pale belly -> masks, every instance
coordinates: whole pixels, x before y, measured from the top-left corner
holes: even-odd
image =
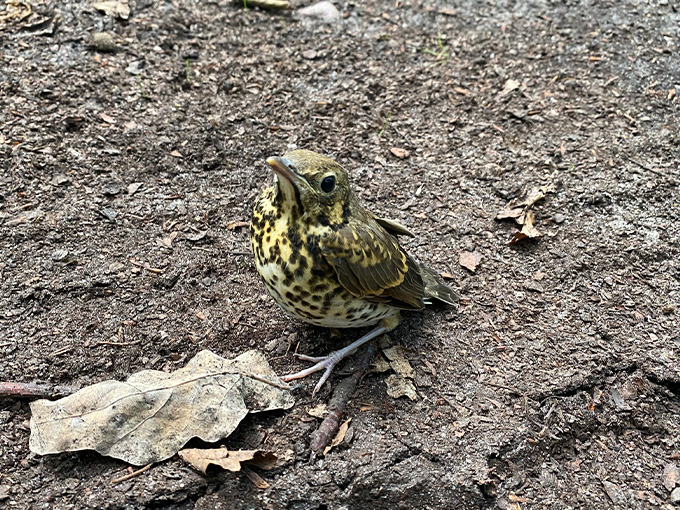
[[[256,266],[264,281],[269,293],[284,312],[294,318],[319,326],[333,328],[347,328],[373,326],[385,318],[393,317],[399,313],[396,308],[380,303],[372,303],[352,295],[337,283],[332,284],[326,289],[320,291],[318,281],[305,275],[301,278],[293,280],[292,284],[285,284],[286,276],[282,267],[275,263],[260,264],[256,257]]]

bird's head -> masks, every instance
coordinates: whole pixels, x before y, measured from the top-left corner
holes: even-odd
[[[266,160],[276,174],[277,205],[281,208],[290,210],[311,221],[330,224],[340,224],[357,201],[351,190],[347,172],[341,165],[329,158],[309,150],[295,150],[285,154],[284,157],[271,157]]]

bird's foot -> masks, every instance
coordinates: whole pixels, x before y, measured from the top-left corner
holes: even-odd
[[[288,382],[293,380],[302,378],[319,371],[324,370],[323,374],[313,390],[313,395],[315,395],[331,374],[334,368],[342,359],[362,345],[388,330],[385,326],[380,325],[356,341],[342,349],[333,352],[327,356],[321,357],[314,357],[296,354],[298,358],[308,361],[315,362],[315,365],[293,374],[288,374],[281,377],[284,382]]]
[[[303,378],[313,373],[324,370],[323,374],[313,390],[313,395],[315,395],[331,374],[334,368],[345,356],[341,355],[341,351],[336,351],[324,357],[314,357],[303,355],[296,355],[297,357],[306,361],[315,362],[313,366],[293,374],[284,375],[280,378],[285,382],[288,382],[297,379]]]

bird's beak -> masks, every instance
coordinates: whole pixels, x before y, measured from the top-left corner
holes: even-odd
[[[306,180],[295,171],[292,162],[286,158],[280,157],[271,157],[266,160],[267,163],[279,177],[284,179],[294,185],[298,185],[309,186]]]

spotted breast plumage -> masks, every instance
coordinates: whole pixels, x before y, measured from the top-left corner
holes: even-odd
[[[457,298],[455,292],[443,283],[432,269],[416,261],[402,249],[396,235],[413,235],[399,223],[378,217],[362,207],[350,187],[347,171],[333,160],[311,151],[296,150],[286,154],[283,158],[273,157],[266,160],[276,174],[274,186],[264,190],[256,201],[251,222],[251,242],[257,268],[270,294],[283,310],[292,317],[320,326],[338,328],[377,326],[370,332],[348,346],[322,358],[301,357],[318,363],[305,370],[282,378],[292,380],[320,370],[326,370],[314,391],[317,391],[340,360],[362,344],[399,324],[401,310],[421,310],[434,299],[453,305]]]

